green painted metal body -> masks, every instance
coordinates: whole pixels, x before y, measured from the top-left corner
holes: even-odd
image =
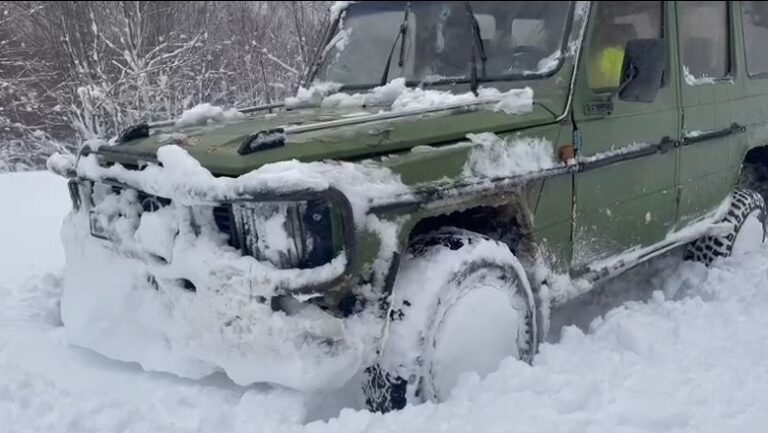
[[[406,185],[426,190],[448,190],[462,181],[461,172],[472,146],[450,146],[466,140],[466,134],[490,131],[498,134],[543,137],[554,144],[554,149],[574,144],[576,133],[581,137],[578,158],[599,157],[601,153],[637,143],[673,143],[664,151],[583,170],[578,166],[551,176],[541,176],[489,194],[460,193],[455,199],[388,207],[379,211],[381,217],[400,221],[401,249],[406,247],[410,230],[422,219],[483,205],[498,206],[514,202],[528,217],[532,239],[555,272],[577,274],[593,263],[614,257],[634,248],[653,248],[673,233],[715,209],[733,189],[745,154],[750,148],[768,143],[768,78],[750,78],[746,76],[739,1],[730,3],[731,78],[709,84],[688,85],[683,77],[677,33],[677,2],[664,2],[664,32],[669,51],[669,63],[663,88],[653,103],[627,102],[613,98],[614,110],[609,114],[587,114],[585,106],[611,96],[592,92],[587,85],[585,65],[570,55],[553,75],[535,80],[483,83],[504,90],[529,86],[534,90],[534,110],[514,116],[488,110],[457,110],[288,135],[285,146],[241,156],[236,151],[248,135],[262,130],[338,119],[353,112],[315,108],[251,116],[240,121],[183,130],[187,138],[181,145],[214,174],[235,177],[272,162],[290,159],[309,161],[336,159],[351,161],[374,160],[398,173]],[[113,160],[131,163],[138,155],[151,154],[168,139],[162,133],[116,146]],[[686,146],[686,132],[727,130],[734,123],[744,128],[717,138],[705,139]],[[372,260],[380,243],[361,232],[359,255],[365,261]],[[581,42],[581,19],[576,16],[569,40],[577,45]],[[581,53],[589,49],[594,20],[588,18]],[[470,86],[458,84],[447,90],[459,93],[467,92]],[[593,2],[587,17],[594,17],[600,2]],[[366,108],[375,113],[382,107]]]

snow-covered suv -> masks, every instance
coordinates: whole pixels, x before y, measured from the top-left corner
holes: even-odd
[[[57,155],[48,160],[50,169],[67,177],[74,206],[62,229],[67,265],[62,314],[69,340],[113,358],[140,363],[144,368],[198,379],[221,370],[238,384],[265,382],[311,391],[339,387],[361,377],[369,408],[386,411],[413,402],[444,399],[463,372],[489,373],[507,356],[531,362],[547,329],[549,308],[579,296],[598,282],[671,249],[687,245],[687,257],[705,262],[760,246],[765,230],[764,184],[768,154],[768,43],[768,11],[762,2],[369,2],[336,3],[322,49],[303,89],[283,104],[228,111],[202,104],[175,121],[136,125],[111,142],[88,141],[75,159]]]

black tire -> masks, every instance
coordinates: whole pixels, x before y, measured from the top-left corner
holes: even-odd
[[[453,308],[470,297],[467,293],[474,293],[474,297],[483,296],[481,291],[491,287],[504,299],[509,299],[509,304],[500,307],[514,309],[515,332],[492,337],[506,340],[505,346],[513,347],[519,359],[529,363],[538,349],[536,309],[530,286],[519,262],[504,244],[472,232],[448,228],[422,237],[414,242],[403,262],[393,292],[393,300],[388,333],[376,363],[365,370],[363,388],[368,409],[379,413],[402,409],[406,404],[440,400],[437,382],[431,360],[441,343],[450,345],[444,332],[448,322],[462,324],[462,313],[451,313],[462,308]],[[440,271],[430,276],[428,271],[434,263],[440,264]],[[442,272],[445,263],[450,263],[451,271]],[[419,284],[407,284],[408,279]],[[496,330],[496,322],[491,322]],[[502,316],[507,317],[504,310]]]
[[[745,223],[750,215],[757,213],[757,217],[762,224],[762,242],[765,242],[766,224],[766,206],[762,195],[751,189],[739,189],[733,193],[731,202],[728,212],[721,222],[728,223],[731,227],[727,233],[714,236],[705,236],[689,244],[685,253],[685,260],[701,262],[708,266],[717,258],[730,257],[733,253],[735,242]]]

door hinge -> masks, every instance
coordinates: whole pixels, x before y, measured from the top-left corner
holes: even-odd
[[[579,129],[574,129],[572,135],[572,143],[574,151],[574,155],[578,155],[582,147],[582,135]]]

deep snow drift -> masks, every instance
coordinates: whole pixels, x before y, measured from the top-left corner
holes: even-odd
[[[2,432],[327,432],[428,432],[432,431],[489,432],[762,432],[768,424],[768,365],[768,248],[738,261],[725,260],[708,269],[667,256],[617,279],[585,300],[553,314],[552,339],[562,336],[560,342],[543,344],[533,367],[510,359],[483,381],[468,375],[445,404],[412,406],[398,413],[382,415],[355,410],[361,403],[354,387],[331,395],[306,395],[293,391],[262,386],[238,387],[219,374],[196,382],[142,371],[137,365],[117,362],[67,345],[58,311],[62,257],[58,231],[69,204],[64,180],[47,173],[0,175],[0,194],[4,212],[0,213],[0,424]],[[619,306],[600,316],[623,299],[640,299]],[[556,324],[577,323],[588,331],[570,325],[561,329]]]

